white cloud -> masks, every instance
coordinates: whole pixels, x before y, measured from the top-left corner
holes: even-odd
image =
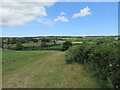
[[[36,18],[36,21],[40,22],[44,24],[50,25],[50,26],[54,24],[54,21],[44,18]]]
[[[56,22],[57,21],[68,22],[69,20],[63,16],[59,16],[53,20]]]
[[[46,2],[44,3],[48,2],[47,3],[53,2],[57,2],[59,0],[1,0],[1,2]]]
[[[0,26],[11,26],[22,25],[26,24],[26,23],[31,21],[36,20],[36,16],[43,16],[40,18],[47,16],[46,8],[44,7],[53,5],[53,2],[31,2],[33,3],[29,2],[25,3],[26,2],[4,2],[6,3],[2,3],[2,7],[0,7],[0,17],[3,17],[1,18],[0,18],[0,22],[3,22],[1,23],[0,24]]]
[[[63,12],[61,12],[60,15],[67,15]]]
[[[90,11],[90,8],[86,7],[86,8],[80,10],[80,12],[78,13],[73,14],[73,16],[71,17],[75,18],[79,17],[86,16],[91,14],[92,13],[88,11]]]

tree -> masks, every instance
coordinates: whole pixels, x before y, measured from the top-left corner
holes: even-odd
[[[28,42],[26,38],[17,38],[16,42],[27,43]]]
[[[24,47],[19,41],[16,46],[16,50],[23,50],[24,48]]]
[[[38,42],[38,39],[33,39],[34,42]]]
[[[4,40],[2,38],[2,48],[4,48]]]
[[[0,48],[3,48],[3,40],[4,39],[0,38]]]
[[[33,37],[25,37],[24,39],[28,41],[33,41]]]
[[[41,42],[41,47],[46,47],[47,46],[46,42]]]
[[[53,42],[54,42],[54,45],[58,44],[57,43],[55,39]]]
[[[9,38],[8,37],[7,44],[11,44],[11,39]]]
[[[118,37],[118,41],[120,41],[120,37]]]
[[[12,38],[11,44],[16,44],[16,40],[17,42],[16,38]]]
[[[63,44],[63,50],[65,50],[70,49],[68,48],[72,46],[72,42],[70,41],[65,41]]]
[[[46,39],[44,38],[40,41],[43,42],[50,42],[50,39]]]

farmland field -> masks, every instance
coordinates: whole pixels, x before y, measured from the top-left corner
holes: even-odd
[[[74,89],[85,88],[103,88],[110,89],[114,88],[118,90],[120,89],[120,38],[118,21],[118,17],[120,13],[118,13],[118,9],[120,9],[120,4],[118,0],[101,0],[95,0],[87,2],[73,2],[70,0],[65,0],[65,2],[61,2],[61,0],[47,1],[49,0],[31,0],[27,2],[21,2],[21,0],[10,0],[13,2],[8,3],[9,0],[3,0],[1,4],[4,7],[0,7],[0,16],[2,16],[0,25],[2,33],[0,39],[1,60],[0,64],[0,71],[1,76],[0,78],[1,82],[0,85],[3,90],[14,88],[22,89],[23,88],[56,88],[70,88]]]
[[[83,67],[83,65],[77,64],[78,63],[70,64],[66,64],[64,59],[65,57],[65,52],[59,51],[41,51],[43,50],[37,51],[22,51],[4,50],[3,48],[3,88],[43,88],[100,88],[102,87],[98,80],[97,80],[91,76],[93,75],[89,72],[86,72]]]
[[[2,68],[3,80],[2,84],[3,88],[103,88],[107,87],[108,88],[119,87],[119,76],[120,72],[114,73],[119,70],[119,65],[117,48],[119,47],[118,38],[116,37],[63,37],[41,37],[37,38],[38,42],[32,38],[24,38],[24,36],[21,40],[21,38],[4,38],[3,41],[4,43],[2,51]]]

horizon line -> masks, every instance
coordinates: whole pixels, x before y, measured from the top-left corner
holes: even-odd
[[[81,37],[86,37],[90,36],[88,37],[93,36],[120,36],[120,35],[37,35],[35,36],[0,36],[3,37],[52,37],[65,36],[69,36],[76,37],[74,36]]]

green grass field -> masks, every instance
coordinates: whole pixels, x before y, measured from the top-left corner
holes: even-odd
[[[66,64],[64,59],[65,57],[65,52],[55,51],[17,51],[7,50],[3,50],[3,88],[101,88],[101,84],[95,79],[93,78],[91,73],[84,70],[82,65],[76,64]]]

